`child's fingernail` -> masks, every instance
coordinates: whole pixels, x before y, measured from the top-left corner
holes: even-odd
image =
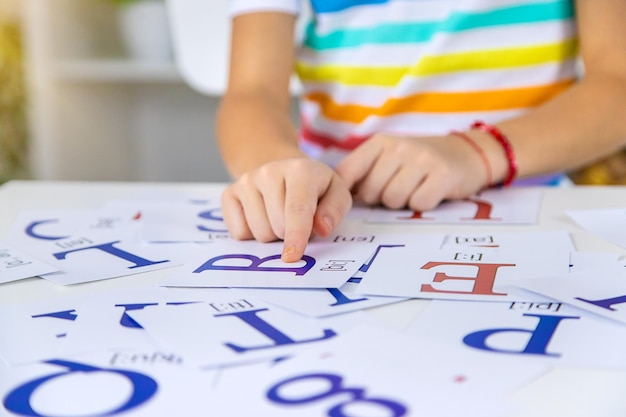
[[[293,246],[286,246],[283,250],[281,257],[282,260],[285,261],[289,261],[289,257],[295,252],[295,247]]]
[[[328,216],[324,216],[323,219],[324,223],[327,225],[328,229],[329,232],[333,230],[334,226],[334,223],[332,218]]]

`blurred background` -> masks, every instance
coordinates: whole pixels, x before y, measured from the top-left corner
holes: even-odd
[[[10,1],[2,0],[0,4],[0,183],[13,178],[24,178],[29,176],[28,161],[28,139],[26,115],[26,99],[24,74],[23,69],[22,40],[20,28],[20,17],[17,7],[17,0]]]
[[[13,179],[167,181],[227,181],[228,177],[214,143],[214,114],[223,85],[219,84],[200,93],[188,86],[175,63],[168,17],[163,0],[0,0],[0,183]],[[577,184],[626,184],[626,151],[570,175]],[[224,42],[225,30],[216,30],[215,39],[207,39],[205,43]]]
[[[222,181],[229,180],[214,143],[214,115],[223,85],[201,94],[187,85],[174,62],[166,9],[163,0],[0,0],[0,181],[18,178],[61,180]],[[214,36],[227,36],[221,31]],[[207,39],[205,44],[210,45],[213,39]]]

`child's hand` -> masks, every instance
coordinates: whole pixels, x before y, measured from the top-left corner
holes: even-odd
[[[336,170],[345,181],[355,196],[368,204],[380,204],[393,209],[408,207],[417,211],[424,211],[434,208],[445,199],[463,198],[473,194],[486,185],[487,178],[486,171],[480,156],[471,146],[457,136],[441,137],[400,137],[381,134],[377,134],[357,148],[338,165]]]
[[[264,243],[280,239],[284,240],[282,260],[286,262],[293,262],[301,259],[311,234],[328,236],[352,206],[352,198],[348,187],[332,168],[323,163],[303,157],[271,162],[245,174],[226,189],[222,195],[222,208],[224,220],[232,236],[238,239],[255,239]]]

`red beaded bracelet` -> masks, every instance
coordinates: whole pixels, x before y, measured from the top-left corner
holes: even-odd
[[[504,187],[508,186],[512,183],[516,176],[518,168],[512,145],[506,136],[495,126],[486,123],[482,121],[476,121],[471,126],[472,129],[479,129],[491,135],[503,148],[508,164],[508,174],[504,180],[499,185]]]

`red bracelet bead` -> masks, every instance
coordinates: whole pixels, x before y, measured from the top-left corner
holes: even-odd
[[[518,168],[513,148],[507,137],[495,126],[486,123],[482,121],[476,121],[471,126],[472,129],[479,129],[491,135],[503,148],[508,164],[508,173],[505,179],[498,185],[505,187],[510,185],[516,177]]]

